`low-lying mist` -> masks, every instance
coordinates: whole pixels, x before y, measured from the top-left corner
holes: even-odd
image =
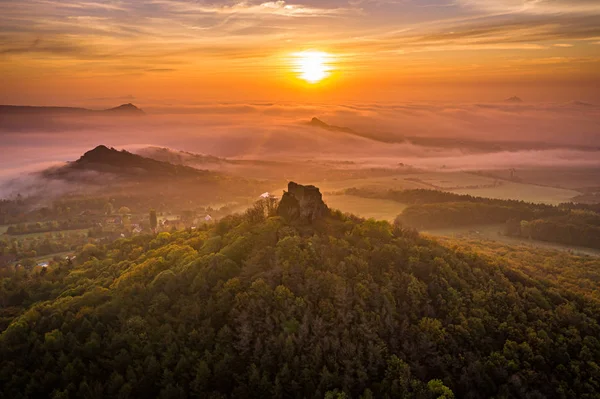
[[[143,117],[97,116],[78,117],[58,116],[26,117],[0,114],[1,180],[6,194],[7,182],[49,166],[75,160],[84,152],[100,144],[135,151],[148,146],[157,146],[236,159],[302,161],[310,160],[349,161],[356,167],[393,167],[403,164],[419,168],[438,170],[479,170],[521,167],[600,167],[600,107],[575,102],[567,104],[438,104],[434,103],[327,105],[285,104],[236,104],[198,105],[186,107],[143,107],[147,114]],[[342,130],[320,128],[308,124],[314,116],[332,126],[347,128]]]

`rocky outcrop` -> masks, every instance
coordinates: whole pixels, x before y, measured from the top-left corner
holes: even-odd
[[[322,195],[317,187],[311,185],[307,186],[301,185],[291,181],[288,185],[288,190],[284,192],[278,208],[278,215],[290,221],[298,221],[307,223],[311,223],[326,216],[329,212],[327,205],[323,202]]]

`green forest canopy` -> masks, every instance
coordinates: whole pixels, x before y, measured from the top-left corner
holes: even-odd
[[[421,398],[597,398],[600,394],[600,325],[600,302],[574,285],[565,286],[521,272],[512,263],[481,256],[469,250],[443,246],[397,224],[362,220],[336,212],[312,225],[298,225],[264,214],[258,207],[244,215],[233,215],[208,228],[121,239],[106,247],[86,246],[75,264],[64,262],[43,274],[4,270],[0,287],[3,313],[12,315],[0,337],[0,397],[154,397],[171,398],[200,397]]]

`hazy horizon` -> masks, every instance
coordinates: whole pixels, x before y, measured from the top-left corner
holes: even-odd
[[[600,103],[600,5],[593,0],[559,1],[395,0],[364,1],[326,0],[255,1],[211,0],[94,1],[7,0],[0,3],[0,103],[30,105],[87,105],[101,99],[133,98],[143,106],[156,101],[182,104],[197,101],[294,101],[298,102],[383,101],[491,101],[517,95],[530,101],[564,102],[574,100]],[[318,54],[322,77],[317,85],[306,78],[306,54]]]

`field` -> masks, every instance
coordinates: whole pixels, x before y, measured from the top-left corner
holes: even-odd
[[[62,230],[43,232],[26,234],[14,235],[6,235],[3,237],[10,237],[11,239],[22,240],[26,239],[43,238],[48,238],[58,236],[59,234],[68,235],[87,235],[89,229],[84,229]]]
[[[302,184],[312,184],[320,188],[326,202],[331,208],[352,213],[365,218],[371,218],[392,221],[407,205],[387,200],[365,198],[338,194],[344,190],[350,188],[365,188],[384,191],[389,190],[420,189],[435,189],[462,194],[501,199],[514,199],[538,203],[557,204],[569,201],[579,193],[573,190],[512,182],[465,172],[407,172],[383,177],[305,182],[298,182]],[[279,197],[285,188],[283,187],[272,192]]]
[[[73,254],[73,250],[68,252],[62,252],[50,254],[34,258],[37,263],[48,262],[49,262],[54,259],[53,258],[57,256],[63,258],[66,256],[71,255]]]
[[[572,190],[537,185],[503,181],[501,184],[495,187],[473,188],[448,190],[458,194],[468,194],[474,196],[502,199],[511,199],[537,203],[545,203],[555,205],[569,201],[575,196],[579,195],[579,192]]]
[[[379,220],[393,221],[402,211],[406,206],[395,201],[378,199],[370,199],[346,195],[325,195],[324,200],[331,209],[338,209],[344,212],[351,213],[366,218],[373,218]]]
[[[479,240],[484,243],[495,242],[516,247],[521,247],[529,249],[539,249],[559,251],[579,255],[600,257],[600,250],[565,245],[514,237],[509,237],[501,234],[505,225],[499,225],[490,225],[468,226],[460,228],[444,229],[439,229],[423,231],[423,233],[430,236],[460,239],[461,241],[466,240]]]
[[[405,179],[417,176],[415,173],[406,173],[405,174],[389,175],[391,176],[354,179],[319,181],[321,182],[310,182],[307,184],[313,184],[320,188],[322,193],[340,191],[345,189],[354,187],[361,188],[366,187],[376,189],[391,189],[398,190],[407,189],[426,188],[426,185]]]
[[[590,168],[541,168],[521,169],[516,171],[515,175],[521,182],[529,184],[535,184],[545,186],[583,191],[600,188],[600,168],[588,167]],[[486,172],[484,174],[493,178],[495,177],[507,180],[511,177],[511,170],[495,170]]]
[[[580,194],[580,192],[570,189],[515,182],[508,181],[466,172],[424,172],[416,173],[403,173],[382,177],[313,182],[299,182],[303,184],[313,184],[320,188],[323,194],[337,192],[350,188],[367,188],[377,190],[397,190],[421,188],[426,189],[435,189],[462,194],[501,199],[513,199],[538,203],[556,204],[568,202],[574,197]],[[365,208],[369,207],[365,203]]]

